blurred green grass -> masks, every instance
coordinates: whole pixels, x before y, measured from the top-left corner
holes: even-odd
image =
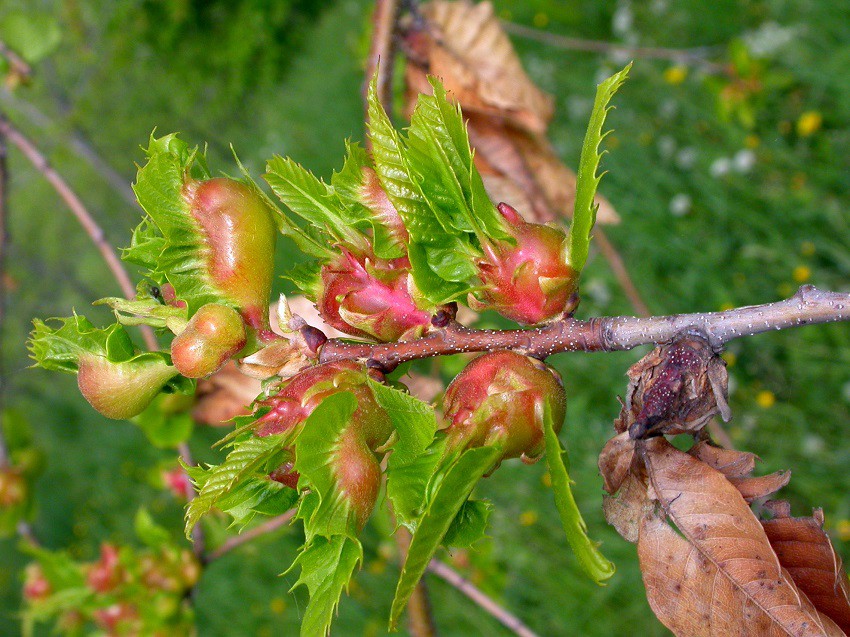
[[[848,222],[850,147],[850,27],[839,4],[806,0],[645,2],[531,0],[495,3],[502,17],[564,35],[667,47],[720,46],[720,61],[733,60],[736,40],[763,54],[755,85],[726,117],[717,101],[738,88],[699,67],[638,58],[631,79],[615,99],[602,188],[624,221],[608,231],[654,313],[701,311],[777,300],[804,282],[847,292],[850,269]],[[61,47],[38,67],[33,86],[0,93],[0,108],[41,146],[102,223],[112,244],[124,245],[139,214],[70,145],[71,136],[81,135],[128,184],[150,130],[181,131],[192,143],[210,143],[211,165],[234,173],[229,143],[255,175],[273,153],[288,154],[323,176],[340,163],[344,138],[362,136],[360,85],[369,3],[364,0],[284,3],[293,13],[255,23],[253,32],[228,31],[227,3],[198,27],[179,23],[189,0],[164,2],[176,12],[151,13],[153,3],[98,0],[5,0],[0,12],[41,10],[62,25]],[[180,507],[149,485],[147,473],[171,454],[150,448],[136,427],[103,421],[80,398],[73,379],[28,369],[24,341],[32,317],[66,315],[70,308],[107,320],[102,310],[88,308],[91,300],[117,292],[99,257],[51,189],[20,155],[12,150],[10,192],[12,248],[9,269],[14,285],[3,333],[3,353],[10,375],[5,402],[28,416],[49,464],[37,485],[39,509],[34,528],[46,544],[91,559],[103,540],[132,541],[132,516],[142,503],[179,533]],[[571,402],[563,437],[570,450],[579,501],[591,529],[619,570],[608,586],[599,589],[579,573],[558,524],[540,465],[507,464],[480,488],[496,505],[490,539],[469,556],[469,576],[542,635],[666,634],[647,608],[633,548],[604,524],[595,456],[609,435],[625,385],[624,371],[642,352],[568,355],[554,359],[566,380]],[[795,475],[785,492],[798,515],[821,505],[840,553],[850,555],[849,445],[845,431],[850,421],[850,329],[835,324],[759,336],[729,346],[734,421],[727,427],[736,445],[762,456],[764,472],[789,467]],[[199,635],[266,635],[295,633],[303,597],[286,592],[295,579],[276,576],[287,568],[301,539],[295,529],[253,543],[212,565],[199,588]],[[625,58],[582,53],[514,39],[533,79],[557,97],[552,139],[565,162],[575,166],[596,81],[624,64]],[[397,573],[379,529],[368,529],[365,566],[341,607],[334,635],[382,635]],[[432,599],[441,635],[510,634],[448,586],[431,577]],[[606,263],[597,254],[587,268],[582,316],[631,312]],[[0,634],[16,634],[22,559],[13,540],[0,540]],[[191,444],[199,459],[211,459],[215,432],[199,431]],[[797,130],[807,112],[819,116],[822,124],[806,136]],[[275,3],[240,3],[249,21]],[[33,105],[51,121],[41,126],[31,117]],[[255,32],[260,46],[238,45]],[[279,266],[292,261],[291,252],[280,250]]]

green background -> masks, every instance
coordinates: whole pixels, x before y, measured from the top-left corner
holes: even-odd
[[[559,34],[646,46],[682,48],[709,46],[712,64],[671,69],[674,63],[637,56],[632,77],[616,97],[602,189],[624,221],[607,230],[654,314],[697,311],[773,301],[789,294],[802,282],[849,292],[848,199],[850,156],[850,26],[840,4],[815,0],[611,2],[530,0],[494,3],[504,18]],[[324,177],[341,164],[345,138],[362,137],[361,80],[371,4],[362,0],[330,2],[281,1],[4,0],[0,8],[1,37],[11,44],[10,17],[20,10],[43,21],[42,37],[58,41],[27,87],[0,90],[0,109],[38,144],[90,208],[115,246],[124,245],[140,215],[126,193],[150,131],[180,131],[190,143],[209,143],[211,167],[235,174],[229,144],[255,176],[274,152],[291,156]],[[149,476],[174,455],[151,447],[136,427],[102,419],[79,397],[73,377],[29,369],[24,342],[32,317],[66,316],[71,308],[105,322],[104,310],[88,307],[91,300],[118,293],[97,252],[42,176],[15,149],[10,152],[10,294],[2,347],[8,377],[4,403],[28,420],[48,463],[37,483],[36,533],[46,545],[92,560],[101,541],[133,542],[132,517],[142,503],[179,535],[181,506],[152,484]],[[559,526],[552,498],[542,482],[544,467],[507,463],[479,489],[496,504],[490,538],[468,555],[444,556],[541,635],[665,635],[644,598],[634,550],[603,522],[596,456],[611,432],[628,367],[642,352],[568,355],[552,359],[564,375],[571,401],[564,433],[580,503],[592,533],[619,569],[607,587],[598,588],[578,571]],[[729,345],[733,422],[727,427],[736,445],[763,458],[762,471],[790,468],[795,475],[785,493],[800,516],[821,505],[840,553],[850,556],[850,446],[844,433],[850,421],[850,330],[845,323],[767,334]],[[290,563],[302,537],[293,529],[254,542],[211,566],[200,584],[197,603],[199,635],[294,635],[304,599],[287,593],[294,576],[277,577]],[[630,57],[587,53],[514,38],[531,78],[557,98],[551,138],[567,165],[576,165],[595,84]],[[365,532],[366,564],[341,604],[335,635],[382,635],[397,575],[392,546],[377,524]],[[510,634],[453,589],[429,575],[435,615],[442,635]],[[581,316],[632,313],[606,263],[597,253],[586,270]],[[0,540],[0,634],[18,634],[22,557],[14,539]],[[203,430],[191,440],[197,458],[212,460],[217,431]],[[292,262],[291,245],[281,244],[279,266]],[[460,363],[448,360],[442,371],[448,378]]]

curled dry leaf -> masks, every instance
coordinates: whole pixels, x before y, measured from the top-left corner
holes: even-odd
[[[755,454],[717,447],[706,441],[700,441],[687,452],[726,476],[730,483],[735,486],[747,502],[751,502],[768,497],[788,484],[791,477],[791,471],[780,471],[763,476],[751,476],[758,458]]]
[[[605,491],[610,494],[617,492],[631,470],[635,451],[635,441],[629,437],[628,432],[623,432],[608,441],[600,453],[598,464],[602,478]]]
[[[820,612],[830,618],[846,633],[850,632],[850,586],[840,558],[836,553],[828,536],[823,529],[823,512],[816,508],[811,517],[794,518],[790,516],[790,508],[786,502],[772,502],[767,505],[774,515],[773,519],[762,522],[765,533],[782,566],[786,570],[797,586],[811,601]]]
[[[197,402],[193,411],[193,417],[197,422],[211,426],[229,426],[232,418],[250,413],[249,406],[260,393],[262,389],[261,382],[242,373],[234,362],[230,361],[220,370],[208,378],[199,380],[197,387]]]
[[[546,138],[546,131],[553,113],[553,99],[536,86],[526,74],[490,3],[450,2],[438,0],[423,5],[420,9],[424,21],[414,21],[403,34],[408,63],[406,69],[408,111],[412,110],[418,93],[432,91],[426,75],[436,75],[442,79],[446,88],[463,109],[468,125],[471,144],[475,150],[475,162],[493,202],[506,202],[522,212],[528,220],[543,223],[565,218],[572,214],[575,197],[575,174],[560,161]],[[597,196],[599,223],[618,223],[619,219],[611,204],[601,196]]]
[[[603,498],[603,511],[607,520],[623,538],[635,544],[638,539],[638,533],[642,519],[651,512],[653,505],[647,493],[647,478],[639,459],[635,455],[636,441],[630,438],[625,431],[608,441],[600,454],[599,467],[607,494]]]
[[[780,564],[763,528],[739,492],[724,475],[690,455],[676,449],[662,437],[641,441],[640,454],[644,461],[656,506],[654,512],[643,519],[639,533],[638,552],[650,606],[662,622],[677,635],[697,636],[756,635],[840,636],[844,634],[833,621],[818,611]]]
[[[699,433],[718,412],[727,420],[730,415],[726,397],[728,389],[728,378],[723,360],[714,351],[706,340],[690,333],[658,347],[632,366],[627,373],[630,380],[625,403],[615,426],[617,432],[628,431],[633,438],[641,438],[649,434]]]

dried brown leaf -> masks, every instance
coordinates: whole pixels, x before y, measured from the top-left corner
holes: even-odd
[[[759,458],[754,454],[716,446],[706,441],[700,441],[691,448],[688,453],[730,478],[744,478],[750,475],[755,468],[756,462]]]
[[[237,416],[251,414],[249,406],[260,393],[262,389],[261,381],[249,377],[240,372],[236,364],[231,360],[220,370],[207,379],[199,380],[197,387],[197,402],[193,410],[193,417],[197,422],[212,426],[229,426],[231,419]]]
[[[764,476],[741,478],[730,478],[730,483],[734,485],[748,503],[771,496],[789,483],[791,476],[791,471],[786,470],[772,473]]]
[[[545,131],[553,111],[553,99],[537,87],[524,72],[522,65],[489,2],[471,3],[466,1],[452,2],[437,0],[420,6],[420,11],[427,21],[429,32],[420,44],[418,55],[428,61],[431,73],[441,77],[447,90],[452,91],[468,113],[479,112],[507,118],[515,126],[538,133]]]
[[[623,538],[632,543],[637,543],[639,538],[639,531],[643,520],[652,513],[655,505],[649,496],[645,474],[629,473],[622,482],[616,495],[603,495],[603,511],[607,522],[612,525]]]
[[[631,469],[635,450],[635,441],[629,437],[628,432],[623,432],[608,441],[600,453],[598,464],[603,480],[604,489],[610,494],[617,492]]]
[[[828,536],[823,529],[823,513],[817,508],[812,517],[792,518],[788,506],[780,507],[775,504],[771,508],[776,516],[762,524],[769,541],[780,562],[800,589],[821,613],[829,617],[845,632],[850,632],[850,586],[840,558],[836,553]]]
[[[838,636],[843,634],[833,621],[819,613],[782,568],[762,527],[739,492],[724,475],[690,455],[676,449],[661,436],[643,442],[640,452],[646,466],[651,488],[658,505],[657,513],[644,518],[639,534],[638,551],[650,606],[662,622],[677,635],[717,637],[731,635],[773,636],[784,635],[812,636],[817,635]]]

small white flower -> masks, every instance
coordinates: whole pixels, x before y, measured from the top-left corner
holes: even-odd
[[[742,149],[736,153],[733,159],[735,170],[741,173],[747,173],[753,168],[756,162],[756,155],[751,149]]]
[[[686,215],[691,211],[692,205],[692,200],[690,196],[684,193],[678,193],[670,200],[669,209],[672,215],[679,217]]]
[[[713,161],[709,169],[710,174],[714,177],[721,177],[729,173],[732,168],[732,160],[727,157],[721,157]]]
[[[675,161],[676,165],[681,169],[686,170],[691,169],[695,164],[697,157],[697,150],[693,147],[687,147],[682,149],[676,154]]]
[[[675,153],[677,144],[674,138],[668,135],[663,135],[657,139],[657,145],[658,151],[662,158],[666,159],[670,159],[673,155]]]

